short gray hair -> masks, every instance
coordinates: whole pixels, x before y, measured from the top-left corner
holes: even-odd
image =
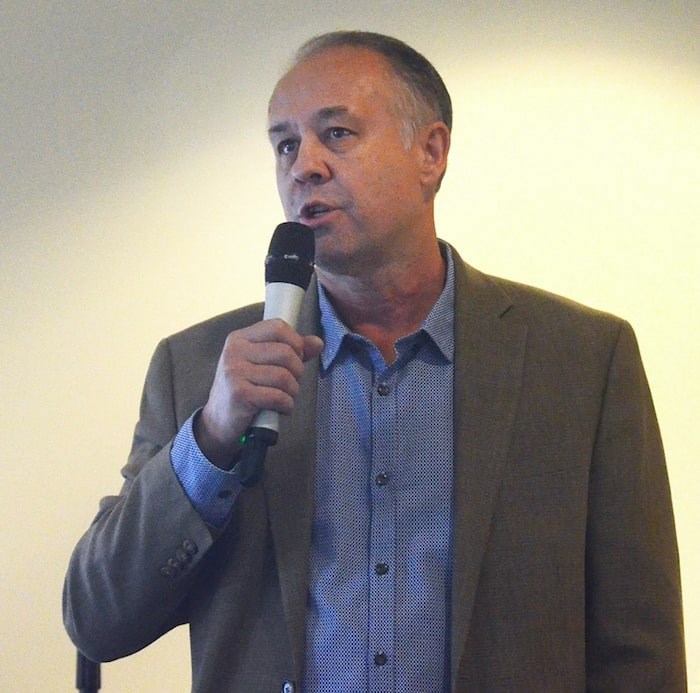
[[[389,63],[397,78],[400,114],[404,122],[403,137],[407,147],[419,129],[436,121],[443,122],[451,132],[452,125],[452,106],[450,96],[440,75],[431,63],[417,51],[398,39],[378,33],[361,31],[336,31],[317,36],[304,43],[295,54],[294,65],[298,64],[310,57],[330,48],[348,46],[367,49],[383,55]]]

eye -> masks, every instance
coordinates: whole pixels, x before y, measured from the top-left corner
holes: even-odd
[[[297,148],[297,142],[292,139],[286,139],[279,142],[276,148],[279,155],[283,156],[287,156],[294,153]]]
[[[331,127],[328,132],[328,137],[333,140],[339,140],[352,134],[350,130],[346,128],[342,127]]]

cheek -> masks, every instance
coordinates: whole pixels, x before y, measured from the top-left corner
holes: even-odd
[[[278,173],[276,178],[277,190],[282,205],[286,212],[290,203],[289,186],[285,176],[279,172]]]
[[[365,172],[376,179],[377,183],[391,187],[400,187],[410,178],[416,176],[418,172],[418,168],[407,152],[398,148],[395,143],[390,152],[379,152],[365,162]]]
[[[377,168],[372,171],[368,179],[369,195],[373,204],[383,203],[385,205],[391,205],[394,201],[400,207],[408,202],[407,195],[412,186],[412,179],[411,172],[400,166],[386,166],[382,168]]]

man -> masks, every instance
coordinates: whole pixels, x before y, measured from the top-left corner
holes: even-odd
[[[338,32],[309,41],[275,88],[269,106],[269,132],[277,163],[277,185],[287,218],[313,227],[316,241],[316,278],[305,297],[298,333],[280,320],[262,321],[259,304],[215,318],[161,342],[151,363],[122,494],[103,500],[99,515],[76,549],[67,575],[64,599],[65,625],[78,647],[94,660],[109,660],[139,650],[179,623],[190,625],[195,691],[423,691],[684,690],[685,679],[678,563],[670,498],[658,429],[633,333],[625,322],[540,291],[478,273],[435,236],[434,199],[446,169],[451,123],[450,98],[433,66],[402,42],[372,33]],[[242,489],[232,468],[240,455],[240,439],[260,408],[287,414],[259,485]]]

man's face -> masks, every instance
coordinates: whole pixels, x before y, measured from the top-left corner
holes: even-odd
[[[421,172],[423,153],[419,136],[408,147],[402,139],[402,120],[397,110],[396,79],[384,57],[371,51],[350,47],[338,47],[326,50],[303,61],[280,80],[271,98],[269,110],[269,134],[276,158],[277,183],[286,218],[309,225],[316,231],[316,267],[331,273],[354,274],[376,270],[390,258],[395,261],[408,251],[416,234],[432,233],[432,189],[428,194]]]

